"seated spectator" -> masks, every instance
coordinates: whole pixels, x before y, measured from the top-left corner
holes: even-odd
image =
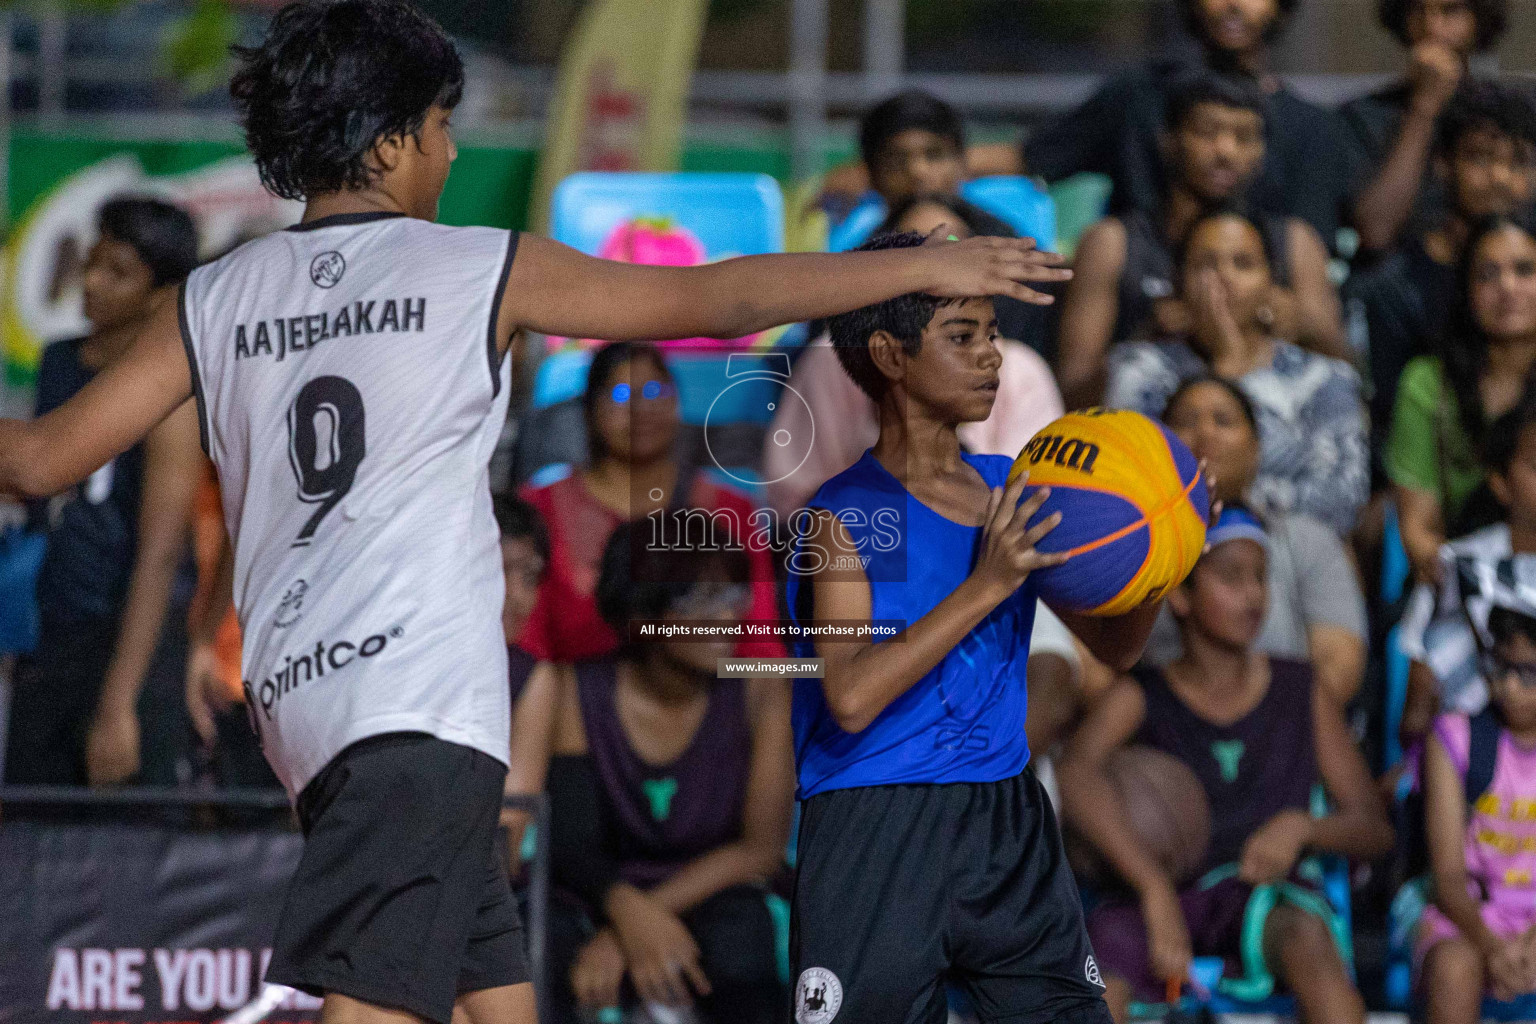
[[[1395,245],[1404,226],[1416,218],[1421,224],[1437,223],[1446,205],[1441,183],[1425,178],[1439,115],[1468,74],[1468,61],[1472,53],[1491,50],[1505,32],[1508,0],[1378,0],[1378,21],[1407,49],[1408,65],[1406,76],[1377,91],[1351,100],[1339,109],[1339,115],[1373,178],[1354,200],[1353,219],[1359,232],[1362,251],[1383,251]]]
[[[1411,358],[1432,353],[1445,329],[1456,291],[1456,267],[1474,225],[1488,216],[1513,216],[1528,208],[1533,195],[1532,167],[1536,164],[1536,108],[1523,93],[1495,83],[1467,82],[1440,117],[1434,164],[1435,181],[1443,183],[1446,203],[1438,218],[1410,232],[1403,245],[1375,263],[1359,267],[1346,285],[1346,295],[1362,304],[1367,326],[1373,425],[1380,441],[1389,426],[1403,369]]]
[[[1185,380],[1210,373],[1235,382],[1253,402],[1259,420],[1260,464],[1249,493],[1268,514],[1299,512],[1315,517],[1341,536],[1349,534],[1369,491],[1367,428],[1358,375],[1347,363],[1312,353],[1275,337],[1271,259],[1264,234],[1246,216],[1221,210],[1201,218],[1191,228],[1180,257],[1179,292],[1191,314],[1192,327],[1188,335],[1160,342],[1129,342],[1111,348],[1105,404],[1161,418],[1169,398]]]
[[[1439,549],[1447,536],[1458,536],[1497,517],[1484,487],[1485,472],[1479,454],[1492,420],[1512,408],[1531,384],[1536,356],[1536,237],[1522,224],[1503,217],[1488,219],[1474,230],[1458,268],[1458,281],[1447,330],[1435,356],[1419,356],[1408,363],[1400,383],[1383,463],[1395,490],[1402,540],[1417,579],[1429,583],[1440,579]]]
[[[36,585],[42,632],[36,652],[21,659],[16,669],[5,770],[7,783],[76,785],[126,782],[173,785],[190,772],[190,733],[183,696],[187,609],[196,583],[188,546],[191,509],[204,464],[196,410],[190,401],[153,430],[148,437],[39,510],[49,535],[49,548]],[[92,327],[87,337],[55,342],[45,350],[38,377],[37,415],[62,405],[127,350],[156,302],[173,300],[156,290],[183,279],[197,263],[197,237],[188,214],[160,200],[124,198],[106,202],[98,216],[99,239],[90,251],[84,271],[84,312]]]
[[[1270,48],[1300,0],[1261,0],[1240,4],[1225,0],[1179,0],[1178,7],[1188,28],[1202,48],[1206,70],[1249,77],[1266,97],[1266,157],[1249,197],[1255,209],[1306,220],[1331,249],[1357,172],[1345,135],[1334,114],[1295,95],[1272,73]],[[1163,149],[1169,98],[1188,68],[1178,60],[1159,59],[1143,69],[1112,78],[1080,106],[1031,133],[1022,145],[976,147],[966,157],[970,174],[1030,174],[1054,182],[1084,171],[1108,175],[1114,184],[1109,207],[1116,215],[1135,208],[1155,218],[1161,214],[1168,191]]]
[[[1364,600],[1353,565],[1337,535],[1321,522],[1301,513],[1260,514],[1268,540],[1268,601],[1264,622],[1253,649],[1273,657],[1309,662],[1320,690],[1342,707],[1355,696],[1362,680],[1366,661],[1367,620]],[[1229,380],[1208,375],[1185,382],[1168,402],[1163,421],[1206,463],[1216,484],[1215,500],[1244,504],[1258,469],[1260,448],[1257,416],[1248,397]],[[1165,605],[1143,654],[1143,663],[1160,669],[1183,655],[1178,626],[1170,607]]]
[[[1492,643],[1484,669],[1491,684],[1492,706],[1475,718],[1453,713],[1437,717],[1424,756],[1425,825],[1433,877],[1433,900],[1420,919],[1415,953],[1428,1024],[1474,1024],[1482,1019],[1481,1004],[1485,992],[1503,1000],[1536,992],[1536,901],[1532,897],[1536,857],[1531,840],[1530,808],[1536,805],[1536,616],[1536,607],[1521,602],[1521,610],[1500,606],[1489,611],[1487,628]]]
[[[1330,906],[1302,880],[1298,865],[1306,852],[1333,852],[1368,861],[1391,847],[1392,831],[1363,759],[1353,743],[1339,706],[1320,690],[1307,664],[1270,657],[1253,649],[1264,618],[1268,540],[1255,517],[1235,504],[1225,509],[1209,535],[1209,548],[1187,580],[1166,598],[1179,622],[1184,654],[1163,669],[1139,669],[1099,700],[1070,744],[1059,774],[1067,820],[1091,843],[1129,887],[1128,895],[1112,894],[1088,915],[1088,926],[1114,1018],[1123,1023],[1130,1001],[1159,1002],[1167,979],[1184,979],[1192,956],[1221,956],[1230,966],[1253,961],[1241,943],[1255,887],[1277,885],[1278,900],[1262,924],[1264,968],[1296,996],[1303,1021],[1364,1021],[1365,1008],[1332,936]],[[1150,747],[1181,759],[1198,778],[1210,804],[1210,843],[1200,870],[1208,875],[1180,890],[1134,832],[1104,766],[1112,753],[1130,742]],[[1325,786],[1333,809],[1320,819],[1308,813],[1316,783]]]
[[[742,530],[736,540],[745,545],[754,508],[750,498],[678,463],[674,449],[680,423],[674,383],[658,350],[644,344],[614,343],[602,347],[593,356],[583,405],[590,459],[589,465],[546,486],[525,489],[522,495],[542,516],[549,536],[550,557],[539,597],[517,643],[536,659],[566,662],[612,653],[620,640],[600,615],[594,596],[599,560],[609,536],[620,523],[685,506],[723,512]],[[767,549],[749,550],[754,601],[748,618],[761,621],[778,620],[774,570]],[[784,648],[778,640],[749,639],[738,645],[742,656],[782,656]]]
[[[561,1024],[605,1008],[644,1002],[674,1007],[695,1006],[703,1021],[719,1024],[766,1024],[780,1019],[788,995],[778,976],[774,926],[765,899],[765,883],[783,864],[794,794],[789,685],[785,680],[716,678],[716,659],[730,655],[730,643],[680,637],[625,644],[616,655],[560,667],[546,720],[553,722],[548,782],[557,898],[551,905],[549,944],[553,983],[552,1019]],[[627,523],[614,530],[603,555],[596,597],[615,635],[632,635],[632,625],[676,620],[739,622],[752,601],[744,557],[642,546]],[[515,732],[513,749],[541,740]]]
[[[1156,213],[1133,208],[1095,224],[1080,240],[1074,262],[1074,277],[1067,287],[1061,309],[1058,364],[1068,404],[1075,408],[1096,404],[1103,394],[1105,353],[1111,343],[1175,329],[1189,318],[1175,298],[1174,250],[1197,219],[1209,211],[1240,201],[1263,164],[1266,105],[1257,87],[1247,78],[1192,72],[1169,95],[1168,130],[1163,140],[1169,187]],[[1277,334],[1330,355],[1344,355],[1339,299],[1328,276],[1328,254],[1316,231],[1299,218],[1262,213],[1254,218],[1275,255],[1273,299]]]
[[[1483,585],[1496,578],[1517,581],[1536,575],[1536,392],[1528,392],[1514,409],[1504,415],[1489,428],[1485,449],[1489,488],[1505,510],[1504,520],[1444,544],[1439,551],[1439,584],[1421,583],[1414,588],[1400,626],[1399,647],[1411,660],[1408,690],[1400,726],[1403,749],[1412,750],[1428,731],[1436,713],[1475,715],[1486,707],[1489,690],[1472,624],[1484,629],[1491,604]]]

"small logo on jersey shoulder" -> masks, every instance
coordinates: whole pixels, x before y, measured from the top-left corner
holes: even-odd
[[[302,617],[304,610],[304,600],[309,588],[305,579],[298,579],[284,593],[273,619],[274,626],[278,628],[286,628],[294,624]]]
[[[831,971],[818,967],[807,968],[801,975],[796,986],[795,1007],[795,1017],[797,1024],[829,1024],[836,1016],[841,1006],[843,993],[840,981]]]
[[[1085,968],[1085,977],[1088,982],[1098,987],[1102,988],[1106,987],[1102,981],[1101,973],[1094,956],[1090,954],[1086,959]]]
[[[330,250],[315,256],[310,265],[309,273],[312,281],[316,286],[327,289],[332,288],[341,281],[346,269],[346,261],[340,252]]]

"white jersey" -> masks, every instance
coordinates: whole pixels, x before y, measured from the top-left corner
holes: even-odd
[[[243,679],[250,713],[272,767],[293,797],[346,745],[388,731],[419,731],[508,760],[510,712],[506,653],[500,620],[504,586],[488,479],[488,462],[505,418],[510,373],[497,355],[494,332],[499,301],[515,252],[517,234],[488,228],[452,228],[388,213],[329,217],[263,237],[190,274],[180,298],[182,334],[191,364],[205,447],[218,468],[226,522],[235,550],[234,596],[243,635]]]

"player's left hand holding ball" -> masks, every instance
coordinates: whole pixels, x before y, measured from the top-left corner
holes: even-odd
[[[923,291],[943,298],[966,298],[990,296],[1005,296],[1029,303],[1044,305],[1054,302],[1053,296],[1029,288],[1024,282],[1039,283],[1062,282],[1072,279],[1072,271],[1065,267],[1066,260],[1058,254],[1038,250],[1034,239],[977,236],[953,242],[947,228],[942,225],[929,235],[924,248],[935,255],[935,280]]]

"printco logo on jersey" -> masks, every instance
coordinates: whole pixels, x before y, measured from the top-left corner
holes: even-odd
[[[796,987],[795,1004],[795,1015],[797,1024],[830,1024],[840,1010],[843,994],[841,983],[832,971],[819,967],[811,967],[802,972]]]
[[[309,272],[312,283],[321,288],[328,289],[333,287],[341,281],[346,269],[346,261],[340,252],[330,250],[315,256],[310,265]]]
[[[396,625],[383,632],[370,635],[358,643],[347,641],[317,641],[314,648],[296,656],[291,654],[284,655],[281,664],[273,674],[258,684],[253,684],[248,680],[243,683],[253,723],[259,725],[254,709],[259,706],[266,720],[270,722],[276,706],[284,697],[313,680],[324,679],[328,671],[333,674],[344,670],[359,659],[371,659],[383,653],[391,640],[397,640],[405,634],[403,627]]]

